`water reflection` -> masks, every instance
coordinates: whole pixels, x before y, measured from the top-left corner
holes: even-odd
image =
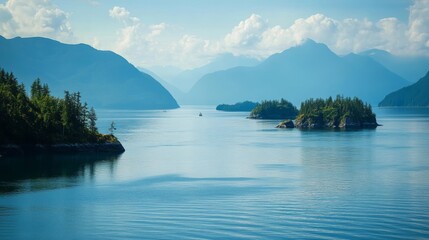
[[[359,189],[362,185],[367,186],[371,184],[371,178],[368,169],[374,170],[375,158],[374,154],[376,133],[376,130],[359,130],[357,131],[340,131],[318,132],[300,132],[302,139],[305,143],[301,149],[301,155],[304,181],[302,184],[306,191],[315,194],[323,193],[323,195],[329,195],[346,194],[350,193],[351,189]]]
[[[93,181],[97,174],[107,173],[108,175],[113,176],[117,160],[120,158],[121,154],[103,153],[92,153],[86,154],[81,153],[77,154],[41,154],[29,156],[9,157],[0,159],[0,193],[22,192],[29,191],[50,189],[74,186],[84,181]]]

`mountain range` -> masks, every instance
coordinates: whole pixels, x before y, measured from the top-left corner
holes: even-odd
[[[352,54],[341,57],[332,52],[326,45],[308,39],[301,45],[290,48],[280,53],[272,55],[256,66],[244,67],[237,67],[208,74],[202,77],[193,87],[184,100],[185,104],[212,104],[241,102],[245,100],[256,101],[285,98],[297,105],[305,99],[340,95],[352,97],[356,96],[371,104],[377,104],[385,95],[410,83],[371,58],[367,56]]]
[[[429,107],[429,72],[427,72],[425,76],[415,83],[409,86],[400,89],[387,95],[378,105],[384,107],[389,106],[394,106],[417,107]]]
[[[19,38],[7,39],[0,36],[0,68],[4,68],[6,71],[13,72],[16,77],[28,87],[36,78],[40,78],[42,82],[49,85],[51,92],[54,96],[63,96],[65,90],[73,92],[81,92],[83,101],[87,101],[89,105],[100,108],[135,109],[170,109],[179,107],[176,101],[164,87],[149,75],[141,72],[122,57],[110,51],[101,51],[84,44],[64,44],[50,39],[37,37],[29,38]]]
[[[164,78],[164,82],[165,81],[174,86],[184,93],[188,92],[197,81],[202,77],[207,74],[214,72],[231,68],[239,66],[255,66],[260,62],[256,59],[243,56],[235,56],[229,53],[225,53],[217,56],[209,63],[200,67],[189,70],[186,70],[179,73],[175,77]]]
[[[384,66],[391,71],[397,74],[407,80],[414,83],[415,82],[425,75],[429,68],[429,57],[425,56],[402,56],[394,55],[386,51],[376,49],[372,49],[358,54],[361,55],[370,57]]]

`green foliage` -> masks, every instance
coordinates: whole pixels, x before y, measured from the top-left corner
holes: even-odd
[[[301,103],[301,107],[298,115],[296,119],[296,125],[303,128],[322,128],[327,127],[334,128],[352,126],[357,127],[376,126],[376,117],[370,105],[357,98],[353,98],[338,96],[333,100],[330,96],[327,100],[321,99],[309,99]]]
[[[297,108],[291,103],[284,99],[279,100],[281,101],[275,100],[273,100],[263,101],[259,104],[252,110],[250,114],[250,118],[261,119],[278,119],[295,118],[298,112]]]
[[[12,73],[8,73],[1,69],[0,72],[0,144],[42,144],[65,143],[100,142],[118,141],[115,137],[110,135],[106,136],[98,133],[96,125],[97,115],[92,107],[89,111],[86,103],[82,104],[80,93],[69,93],[67,90],[63,99],[57,98],[50,95],[50,91],[47,84],[42,85],[39,79],[36,79],[31,86],[31,97],[27,96],[23,85],[18,84],[17,80]]]

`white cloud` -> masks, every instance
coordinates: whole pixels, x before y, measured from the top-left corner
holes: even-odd
[[[416,0],[410,8],[409,24],[404,23],[393,17],[381,19],[374,22],[367,19],[358,19],[352,18],[340,20],[333,19],[321,14],[315,14],[306,18],[302,18],[295,20],[293,24],[285,28],[279,25],[272,27],[268,25],[268,21],[263,19],[259,15],[253,14],[248,18],[240,22],[224,39],[222,43],[226,50],[235,54],[264,58],[274,53],[282,51],[288,48],[299,44],[304,40],[308,38],[327,44],[332,50],[339,54],[346,54],[352,52],[358,52],[374,48],[383,49],[391,52],[395,54],[406,55],[429,55],[429,0]]]
[[[20,36],[24,37],[35,36],[40,36],[47,37],[63,41],[69,42],[73,39],[73,35],[70,24],[68,14],[54,5],[48,0],[9,0],[4,4],[0,4],[0,34],[6,37],[11,37]]]
[[[158,24],[150,26],[150,28],[151,32],[149,33],[147,37],[148,39],[152,39],[158,36],[166,29],[167,25],[168,24],[163,23],[159,23],[161,24]]]
[[[166,23],[161,23],[149,26],[145,26],[139,19],[134,17],[126,8],[114,7],[109,12],[109,16],[125,24],[118,32],[118,40],[114,49],[135,64],[140,66],[163,65],[172,65],[184,68],[192,68],[206,63],[219,53],[230,52],[234,54],[255,57],[262,59],[271,55],[302,43],[305,39],[310,38],[318,42],[324,43],[338,54],[346,54],[352,52],[358,52],[374,48],[383,49],[396,54],[407,55],[419,55],[424,54],[429,55],[429,0],[415,0],[409,10],[409,18],[407,23],[393,17],[374,20],[350,18],[344,19],[334,19],[319,13],[303,18],[296,19],[290,26],[270,25],[268,20],[256,14],[251,15],[234,26],[228,34],[218,39],[204,39],[198,36],[181,32],[172,34],[174,26]]]
[[[129,11],[122,7],[115,6],[110,10],[109,11],[109,16],[116,19],[128,19],[130,15]]]
[[[232,32],[226,35],[225,40],[225,44],[230,47],[250,47],[259,42],[261,38],[262,33],[266,27],[266,23],[259,15],[253,14],[247,19],[242,21],[238,25],[233,28]]]
[[[409,28],[407,33],[412,47],[414,51],[423,51],[428,52],[429,42],[429,0],[416,0],[414,4],[410,8],[409,23],[408,28]]]
[[[148,26],[143,24],[139,19],[135,17],[125,8],[115,6],[109,10],[109,16],[116,20],[124,24],[117,32],[117,40],[113,46],[113,50],[125,57],[131,62],[137,66],[170,65],[174,65],[183,68],[193,67],[202,63],[202,61],[207,62],[207,54],[211,57],[213,53],[209,54],[209,50],[211,46],[210,41],[201,39],[193,35],[184,34],[172,35],[169,33],[164,34],[170,27],[165,23],[161,23]]]

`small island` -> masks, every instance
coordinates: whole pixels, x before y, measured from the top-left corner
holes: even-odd
[[[31,96],[27,95],[24,84],[19,84],[13,73],[8,73],[1,69],[0,76],[0,156],[22,154],[40,153],[89,152],[104,152],[121,153],[125,151],[122,145],[113,134],[99,134],[96,124],[97,117],[94,108],[88,108],[87,104],[81,102],[81,96],[79,92],[75,93],[65,92],[64,98],[57,98],[50,95],[50,91],[47,84],[42,85],[39,79],[35,80],[31,86]]]
[[[256,107],[258,103],[253,102],[249,101],[245,101],[243,102],[239,102],[235,104],[231,105],[227,104],[221,104],[216,107],[216,110],[220,111],[237,112],[249,112]]]
[[[357,98],[353,98],[338,96],[334,100],[330,97],[326,99],[310,99],[303,102],[298,115],[295,120],[295,127],[302,129],[362,129],[366,128],[373,129],[380,125],[376,122],[376,115],[373,113],[370,105]]]
[[[298,112],[297,108],[291,103],[284,99],[279,100],[267,100],[263,101],[259,104],[257,104],[255,108],[251,111],[249,118],[254,119],[281,119],[294,118],[297,116]]]

